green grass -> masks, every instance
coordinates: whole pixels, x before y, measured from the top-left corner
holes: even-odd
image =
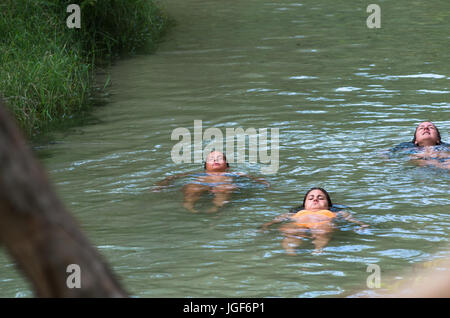
[[[100,0],[70,1],[56,0],[51,1],[35,0],[3,0],[0,4],[0,92],[8,102],[9,107],[21,127],[29,137],[38,134],[45,128],[92,107],[95,91],[93,78],[97,66],[108,64],[119,57],[140,52],[150,53],[155,47],[168,24],[168,17],[149,0]],[[70,3],[78,3],[81,8],[81,29],[68,29],[65,21],[69,15],[65,10]]]

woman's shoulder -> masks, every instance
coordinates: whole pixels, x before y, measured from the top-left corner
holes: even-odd
[[[409,154],[417,152],[418,148],[413,142],[403,142],[389,149],[387,155],[391,158],[400,153],[401,154]]]
[[[336,215],[336,213],[326,209],[314,211],[304,209],[299,211],[295,214],[320,214],[332,216]]]
[[[293,214],[294,214],[302,210],[304,208],[301,206],[298,206],[290,208],[288,213]]]
[[[438,145],[434,146],[434,149],[438,151],[448,151],[446,152],[450,151],[450,144],[443,142],[442,142]]]
[[[393,154],[393,153],[402,152],[402,153],[415,152],[424,148],[417,145],[412,142],[403,142],[389,149],[389,152]],[[435,146],[434,147],[435,150],[448,151],[450,150],[450,144],[445,142],[441,142],[441,143]]]

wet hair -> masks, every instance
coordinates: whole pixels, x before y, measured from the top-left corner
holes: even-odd
[[[311,191],[316,190],[320,190],[325,195],[328,205],[328,209],[331,209],[333,205],[333,204],[330,197],[328,193],[325,189],[318,187],[313,187],[307,191],[304,197],[302,205],[290,209],[289,212],[291,213],[295,213],[305,208],[305,203],[308,195]]]
[[[222,154],[227,166],[228,169],[230,166],[228,162],[227,161],[226,155],[224,154]],[[206,169],[206,160],[204,163],[204,169]],[[214,152],[215,151],[211,151],[210,153]]]
[[[439,131],[435,124],[430,121],[425,121],[428,122],[433,123],[431,124],[435,127],[437,134],[438,140],[436,144],[436,145],[440,145],[442,143],[441,140],[441,136]],[[416,139],[416,136],[418,128],[420,124],[416,127],[415,131],[412,142],[415,146]]]

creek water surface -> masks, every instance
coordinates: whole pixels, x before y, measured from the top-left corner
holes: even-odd
[[[97,119],[55,135],[53,143],[33,145],[62,199],[78,220],[92,242],[106,258],[131,294],[140,297],[341,297],[366,288],[367,265],[380,265],[383,277],[397,277],[414,264],[436,258],[445,253],[449,237],[450,175],[448,170],[413,165],[407,156],[388,159],[383,153],[389,148],[412,139],[415,127],[421,121],[432,120],[440,130],[444,141],[449,141],[450,87],[450,1],[377,1],[381,8],[381,29],[369,29],[366,25],[368,1],[258,0],[235,1],[168,0],[160,3],[177,22],[154,54],[122,60],[108,70],[111,76],[110,103],[94,110],[92,116]],[[173,130],[182,126],[193,133],[195,120],[202,120],[203,129],[216,127],[225,133],[226,128],[279,128],[279,168],[276,173],[263,176],[272,186],[268,188],[251,181],[242,182],[230,202],[218,214],[192,213],[182,208],[183,194],[179,189],[191,179],[182,177],[160,192],[152,192],[155,183],[175,173],[202,172],[202,163],[173,163],[171,151],[177,141],[171,140]],[[264,234],[257,230],[259,225],[301,203],[304,193],[312,186],[320,186],[328,190],[334,203],[348,206],[353,216],[371,227],[358,233],[350,223],[339,228],[322,254],[314,255],[312,242],[305,242],[294,256],[285,255],[280,243],[283,237],[276,227]],[[4,252],[0,257],[0,297],[27,297],[32,295],[30,287],[15,268]],[[231,164],[231,171],[261,176],[260,164],[243,163]],[[211,197],[207,195],[197,203],[202,212],[210,206]]]

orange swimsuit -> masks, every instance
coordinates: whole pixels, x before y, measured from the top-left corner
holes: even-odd
[[[327,217],[329,219],[317,222],[311,222],[305,223],[295,222],[293,223],[301,227],[312,228],[314,228],[322,224],[328,223],[330,220],[336,217],[336,213],[334,213],[328,210],[320,210],[315,212],[307,210],[301,210],[291,217],[293,219],[297,218],[301,216],[309,215],[313,216],[318,215]]]

